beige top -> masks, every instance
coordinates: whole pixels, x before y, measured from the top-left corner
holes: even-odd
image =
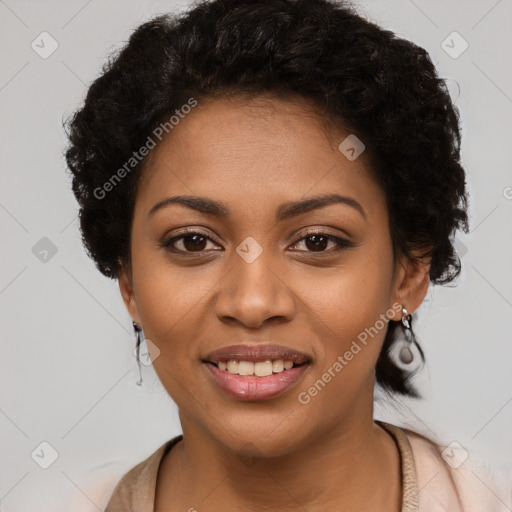
[[[377,420],[375,421],[395,439],[400,454],[402,475],[402,512],[512,512],[512,475],[494,472],[467,457],[467,452],[459,445],[452,443],[446,447],[442,447],[414,432]],[[114,489],[105,512],[153,512],[157,476],[161,461],[169,450],[183,438],[181,434],[165,443],[146,459],[135,466],[123,476]]]

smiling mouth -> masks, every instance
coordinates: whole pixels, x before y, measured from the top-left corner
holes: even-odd
[[[220,360],[216,363],[209,361],[203,361],[205,367],[215,383],[226,393],[233,398],[244,401],[262,401],[271,399],[281,395],[296,385],[300,381],[312,362],[308,360],[301,363],[280,359],[274,360],[254,361],[230,359],[226,361]]]
[[[224,361],[220,361],[217,363],[209,362],[220,370],[234,375],[247,376],[251,376],[259,378],[267,377],[274,374],[285,372],[295,367],[307,365],[308,361],[298,364],[293,361],[281,359],[259,361],[237,360],[232,359]]]

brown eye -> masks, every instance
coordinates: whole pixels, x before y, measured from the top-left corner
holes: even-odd
[[[320,253],[331,254],[352,246],[352,243],[334,236],[323,233],[311,233],[294,243],[294,247],[302,243],[306,247],[306,251],[300,250],[297,252],[303,252]],[[333,244],[335,248],[330,250],[326,250],[330,242]]]
[[[306,247],[310,250],[315,252],[317,251],[321,251],[325,250],[330,240],[327,236],[319,235],[313,235],[305,238]]]
[[[208,242],[214,243],[210,238],[200,233],[186,233],[173,237],[166,241],[162,242],[161,246],[167,248],[169,251],[177,253],[181,252],[185,253],[202,252],[207,250]]]
[[[184,248],[188,251],[192,251],[197,250],[201,251],[204,250],[207,244],[207,238],[200,235],[189,235],[182,237],[183,243]]]

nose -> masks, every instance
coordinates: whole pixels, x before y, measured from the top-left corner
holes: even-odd
[[[219,319],[224,322],[238,322],[249,328],[255,329],[264,326],[265,322],[269,323],[270,319],[285,322],[290,321],[294,316],[296,305],[292,288],[286,281],[289,276],[279,271],[279,265],[273,264],[270,258],[264,257],[265,251],[255,260],[249,263],[237,254],[233,254],[233,262],[231,270],[220,283],[220,288],[215,305],[216,313]]]

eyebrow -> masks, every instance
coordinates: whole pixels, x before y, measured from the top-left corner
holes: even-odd
[[[287,202],[280,205],[276,212],[276,221],[283,221],[319,208],[334,204],[344,204],[358,211],[366,221],[366,214],[361,204],[351,197],[335,194],[328,194],[326,195],[318,195],[302,200]],[[230,214],[229,208],[225,205],[215,200],[204,197],[182,195],[167,198],[156,203],[148,213],[148,217],[152,216],[156,211],[174,204],[178,204],[205,214],[221,218],[228,218]]]

